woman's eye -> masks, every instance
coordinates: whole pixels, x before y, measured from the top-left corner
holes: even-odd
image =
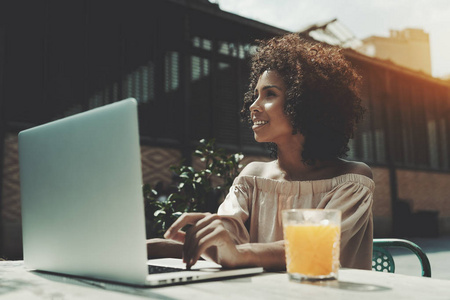
[[[268,91],[267,94],[267,96],[276,96],[276,94],[274,92],[270,91]]]

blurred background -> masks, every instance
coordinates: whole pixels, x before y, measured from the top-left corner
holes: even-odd
[[[445,17],[450,15],[450,5],[447,0],[361,1],[336,1],[170,0],[1,0],[0,8],[0,256],[12,259],[22,258],[20,195],[17,143],[18,131],[129,97],[137,98],[139,105],[143,181],[164,190],[171,186],[173,175],[168,167],[183,161],[196,167],[201,163],[191,154],[200,139],[215,139],[218,145],[231,153],[242,152],[245,156],[242,164],[255,160],[270,160],[267,150],[254,141],[252,131],[240,121],[239,112],[248,83],[249,67],[248,57],[256,47],[254,41],[295,31],[304,37],[343,47],[345,55],[363,76],[362,97],[368,111],[350,145],[349,159],[365,161],[372,168],[376,185],[373,211],[376,237],[401,237],[432,238],[450,235],[450,22]]]

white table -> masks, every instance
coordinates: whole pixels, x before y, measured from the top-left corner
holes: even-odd
[[[339,281],[331,281],[320,284],[309,284],[290,282],[285,273],[264,273],[259,275],[218,281],[201,282],[182,285],[153,288],[138,288],[122,285],[106,284],[99,282],[75,279],[70,277],[38,272],[31,272],[24,269],[22,261],[5,261],[0,263],[0,299],[51,299],[55,300],[84,299],[139,299],[146,298],[166,300],[179,299],[199,300],[226,299],[332,299],[358,300],[417,299],[429,300],[434,299],[450,299],[450,281],[421,277],[417,277],[351,269],[342,269],[339,273]]]

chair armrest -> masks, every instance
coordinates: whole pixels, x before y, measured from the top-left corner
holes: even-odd
[[[391,247],[404,248],[408,249],[414,253],[418,258],[421,264],[422,268],[422,276],[431,277],[431,266],[428,258],[424,251],[416,244],[410,241],[402,239],[387,238],[373,239],[373,245],[379,247]]]

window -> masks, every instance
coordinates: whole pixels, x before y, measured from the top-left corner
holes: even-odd
[[[373,161],[372,141],[372,132],[368,131],[362,134],[362,159],[365,161]]]
[[[212,50],[212,41],[205,38],[201,38],[196,36],[192,38],[192,43],[193,47],[198,48],[199,48],[210,51]]]
[[[116,81],[114,84],[113,82],[112,91],[112,101],[118,101],[119,99],[119,85]]]
[[[441,119],[440,122],[440,135],[442,156],[442,168],[448,170],[449,166],[448,154],[447,139],[446,121],[445,119]]]
[[[210,62],[208,59],[195,56],[191,56],[191,79],[192,81],[196,81],[205,77],[209,75],[210,71]]]
[[[123,96],[127,98],[132,97],[136,99],[140,103],[147,103],[150,101],[154,100],[155,94],[155,87],[154,64],[151,60],[148,63],[127,74],[123,83],[123,88],[124,94]]]
[[[243,44],[230,42],[220,41],[219,44],[218,49],[218,53],[224,55],[233,57],[241,59],[245,59],[256,52],[257,47],[249,44]]]
[[[238,48],[236,44],[232,43],[229,44],[230,55],[234,57],[237,57],[238,53]]]
[[[201,39],[198,37],[193,37],[192,39],[192,43],[194,47],[199,48],[200,48],[201,44]]]
[[[202,48],[206,50],[210,50],[208,51],[212,50],[212,42],[210,40],[204,39],[203,38]]]
[[[212,102],[212,96],[211,85],[212,79],[210,75],[210,61],[209,59],[197,56],[191,56],[191,69],[190,90],[191,94],[190,105],[190,118],[191,124],[190,131],[190,136],[195,139],[207,138],[211,136],[212,128],[211,120],[212,122]]]
[[[150,61],[146,66],[141,67],[142,83],[142,102],[146,103],[155,99],[155,76],[154,63]]]
[[[130,96],[134,95],[138,102],[141,102],[142,100],[142,90],[141,73],[140,75],[141,68],[138,68],[135,72],[134,71],[130,77],[131,79],[131,94]]]
[[[89,108],[93,108],[98,107],[102,105],[102,98],[101,94],[97,92],[89,98]]]
[[[401,123],[400,129],[401,127],[403,154],[403,160],[406,165],[414,165],[414,146],[413,142],[415,137],[413,137],[414,133],[411,123],[413,122],[411,114],[411,110],[410,105],[403,105],[401,112]]]
[[[164,72],[165,92],[167,93],[175,90],[178,89],[179,85],[179,56],[178,52],[171,51],[166,53],[165,58]]]
[[[229,55],[230,53],[229,44],[225,42],[220,42],[219,45],[219,51],[217,51],[221,54],[225,55]]]
[[[219,70],[223,70],[229,68],[230,68],[230,64],[223,62],[219,62],[218,66]]]
[[[375,132],[376,155],[376,159],[378,163],[386,163],[385,141],[385,137],[384,133],[382,129],[376,129]]]
[[[430,163],[431,168],[436,169],[440,168],[439,167],[439,162],[438,151],[437,138],[436,121],[434,120],[430,120],[427,125],[428,129],[428,139]]]
[[[89,105],[89,109],[105,105],[106,104],[120,100],[119,99],[119,85],[116,81],[115,83],[109,85],[98,91],[97,91],[90,96],[88,100]]]
[[[348,150],[347,154],[349,159],[352,160],[356,159],[355,154],[355,144],[353,139],[350,139],[348,143],[349,152]]]
[[[238,50],[239,48],[239,55],[238,55],[240,59],[244,59],[246,57],[246,53],[245,48],[244,46],[240,44]]]

